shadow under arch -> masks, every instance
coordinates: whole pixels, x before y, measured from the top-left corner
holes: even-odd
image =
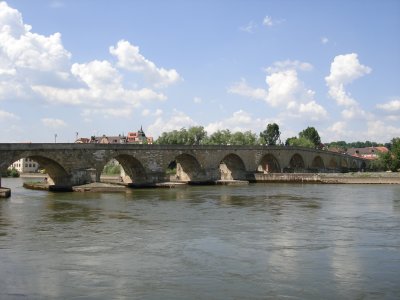
[[[341,162],[340,166],[341,168],[341,172],[348,172],[348,163],[346,159],[342,159]]]
[[[338,164],[335,158],[331,158],[329,162],[328,167],[330,170],[334,171],[338,169]]]
[[[312,169],[316,170],[321,171],[325,169],[325,165],[322,158],[319,155],[315,157],[312,162],[311,167]]]
[[[179,181],[190,182],[200,181],[204,179],[204,173],[200,164],[196,158],[192,155],[183,153],[175,157],[175,160],[169,163],[170,168],[172,164],[176,168],[176,172],[175,179]]]
[[[221,160],[219,167],[220,172],[221,176],[220,179],[223,180],[246,180],[246,169],[243,160],[237,155],[232,153],[227,155]]]
[[[146,183],[148,178],[145,169],[140,161],[134,157],[130,155],[126,154],[121,154],[112,158],[116,160],[121,166],[123,170],[121,175],[123,183],[132,184],[139,184]]]
[[[358,171],[358,168],[356,160],[353,160],[351,163],[351,170],[354,171]]]
[[[281,173],[281,169],[278,161],[274,155],[270,154],[267,154],[263,156],[258,166],[258,171],[260,171],[266,173]]]
[[[296,172],[304,172],[305,164],[303,159],[301,155],[297,153],[295,153],[291,158],[289,163],[289,167],[291,171]]]
[[[40,167],[44,169],[48,176],[47,181],[50,186],[55,186],[52,188],[68,188],[66,189],[72,188],[73,183],[71,181],[71,177],[68,173],[63,166],[56,161],[50,158],[44,156],[36,155],[29,155],[25,156],[17,157],[16,161],[22,158],[29,158],[37,162],[40,166]]]

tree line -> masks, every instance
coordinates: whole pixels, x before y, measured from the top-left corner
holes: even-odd
[[[400,137],[393,138],[390,143],[382,144],[368,141],[362,142],[361,141],[348,143],[344,141],[337,141],[323,144],[317,130],[313,127],[308,127],[298,133],[298,136],[290,137],[283,143],[280,138],[281,134],[279,125],[275,123],[269,123],[263,131],[257,134],[250,131],[240,132],[242,131],[233,132],[228,129],[219,130],[210,135],[206,131],[203,126],[194,126],[187,129],[185,128],[168,132],[163,132],[155,142],[155,144],[198,145],[257,145],[280,146],[297,146],[318,149],[332,150],[344,153],[350,148],[358,148],[384,146],[388,148],[389,152],[379,154],[378,159],[371,162],[371,168],[374,170],[389,171],[387,170],[396,171],[400,169]]]
[[[281,133],[278,124],[274,123],[267,125],[266,129],[258,134],[249,131],[241,132],[242,131],[231,132],[229,129],[219,130],[210,135],[208,135],[203,126],[196,126],[188,128],[182,128],[179,130],[175,130],[168,132],[163,132],[155,142],[157,144],[161,144],[196,145],[267,145],[272,146],[276,145],[299,146],[317,148],[321,146],[321,140],[317,130],[313,127],[309,127],[300,132],[298,137],[291,137],[283,144],[280,138]]]

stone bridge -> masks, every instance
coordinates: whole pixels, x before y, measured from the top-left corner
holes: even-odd
[[[198,146],[172,145],[105,144],[37,143],[4,143],[0,145],[0,172],[5,172],[9,165],[21,158],[30,158],[38,162],[46,171],[49,176],[49,181],[55,189],[70,188],[74,186],[100,181],[100,176],[104,167],[110,160],[115,159],[120,163],[126,174],[123,179],[125,183],[135,185],[148,185],[173,180],[195,183],[210,182],[220,180],[254,180],[256,173],[305,173],[358,171],[366,168],[367,162],[362,159],[337,153],[298,147],[266,146]]]

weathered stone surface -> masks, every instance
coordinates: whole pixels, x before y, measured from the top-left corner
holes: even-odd
[[[254,173],[279,173],[342,172],[348,170],[358,171],[366,168],[367,161],[361,159],[336,153],[296,147],[242,146],[199,146],[165,145],[109,144],[22,144],[0,144],[0,171],[5,171],[10,164],[19,159],[28,157],[38,162],[44,168],[49,175],[49,182],[54,183],[54,187],[66,188],[100,181],[100,175],[105,165],[112,159],[117,159],[124,169],[127,176],[123,179],[127,183],[142,185],[158,183],[167,181],[171,178],[166,172],[171,162],[175,162],[177,171],[175,178],[183,182],[195,182],[225,180],[255,180]]]

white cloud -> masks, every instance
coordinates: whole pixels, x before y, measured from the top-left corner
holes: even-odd
[[[0,69],[11,69],[15,75],[18,71],[29,70],[43,71],[45,72],[65,69],[68,65],[71,54],[65,50],[61,42],[61,33],[55,33],[49,36],[45,36],[31,32],[31,26],[24,24],[21,14],[16,10],[8,6],[6,2],[0,2]]]
[[[264,17],[263,22],[262,21],[263,26],[270,27],[278,25],[284,22],[284,20],[282,19],[278,20],[274,19],[270,16],[269,17],[268,15]]]
[[[15,120],[21,119],[18,116],[12,113],[2,110],[0,110],[0,121]]]
[[[110,108],[90,109],[84,109],[81,115],[83,117],[86,119],[91,119],[88,117],[95,115],[100,115],[107,119],[108,118],[126,118],[131,116],[132,114],[132,109],[129,107],[124,107],[120,108]]]
[[[111,54],[117,57],[118,61],[117,66],[124,69],[135,72],[143,73],[149,80],[153,82],[155,87],[164,87],[178,82],[182,79],[176,70],[172,69],[168,70],[163,68],[159,68],[151,61],[145,58],[139,51],[139,47],[135,46],[124,40],[120,40],[117,44],[116,47],[112,46],[109,49]]]
[[[118,61],[114,63],[109,60],[95,60],[85,63],[71,63],[71,54],[63,47],[60,32],[47,36],[32,32],[32,27],[25,24],[19,11],[8,6],[6,2],[0,2],[0,99],[33,99],[37,101],[44,101],[51,104],[56,104],[81,106],[86,112],[103,113],[105,117],[115,115],[127,115],[129,111],[147,101],[162,101],[167,99],[166,95],[153,89],[152,85],[143,85],[132,82],[129,73],[134,72],[152,81],[156,87],[166,86],[182,79],[174,69],[167,70],[158,67],[139,53],[139,48],[132,45],[126,41],[121,41],[114,47],[110,47],[111,54],[117,57]],[[64,2],[54,1],[49,4],[58,6]],[[129,110],[123,109],[113,110],[117,105],[123,108],[128,106]]]
[[[150,114],[150,110],[148,109],[144,109],[142,112],[142,116],[149,116]]]
[[[383,142],[391,140],[393,137],[397,137],[400,136],[400,129],[399,127],[395,127],[384,123],[385,122],[378,120],[374,120],[376,121],[371,121],[367,122],[367,126],[366,139],[373,140],[371,141]]]
[[[269,121],[258,118],[253,117],[252,114],[242,110],[234,112],[232,116],[225,119],[210,123],[204,127],[209,135],[219,130],[228,129],[233,132],[240,131],[246,131],[250,130],[256,133],[263,129]]]
[[[314,100],[315,92],[305,87],[303,82],[298,77],[297,70],[306,71],[312,70],[312,65],[306,62],[286,60],[287,61],[278,61],[265,70],[269,73],[266,77],[266,82],[268,89],[250,87],[244,79],[228,88],[228,92],[230,93],[264,101],[272,107],[283,108],[291,111],[290,114],[296,114],[299,116],[310,117],[315,120],[327,117],[327,111],[319,104]]]
[[[63,120],[54,118],[42,118],[41,121],[42,122],[44,126],[52,128],[56,128],[65,127],[67,125]]]
[[[350,83],[356,79],[361,77],[371,72],[371,68],[368,67],[361,64],[358,59],[358,56],[355,52],[350,54],[336,56],[333,61],[331,65],[330,72],[329,76],[325,77],[326,83],[329,89],[329,95],[336,101],[338,105],[349,106],[356,105],[357,101],[348,94],[345,89],[345,85]]]
[[[304,104],[302,102],[299,107],[299,111],[303,117],[307,115],[312,120],[318,120],[327,116],[327,111],[322,106],[318,104],[317,104],[314,100]]]
[[[249,33],[253,33],[254,31],[257,27],[257,26],[254,21],[250,21],[247,25],[239,27],[239,30],[245,32]]]
[[[378,108],[385,111],[390,112],[395,112],[400,111],[400,100],[393,100],[383,104],[378,104],[377,107]]]
[[[183,112],[174,109],[168,120],[164,118],[163,119],[161,110],[157,110],[156,113],[158,117],[153,124],[148,127],[148,131],[151,136],[155,137],[159,136],[163,132],[168,132],[174,130],[178,130],[182,128],[188,128],[192,126],[196,126],[198,124],[194,120]]]
[[[323,44],[327,44],[329,41],[330,40],[326,37],[322,37],[321,39],[321,43]]]
[[[241,79],[241,81],[233,84],[232,86],[228,88],[228,92],[234,94],[240,95],[246,97],[262,100],[266,100],[268,94],[266,90],[259,88],[253,88],[249,86],[248,85],[245,79]]]
[[[283,61],[278,61],[273,63],[273,65],[265,69],[268,73],[272,73],[289,70],[312,71],[313,67],[310,63],[298,61],[298,60],[287,60]]]
[[[193,100],[193,102],[197,104],[201,104],[202,102],[202,98],[198,97],[194,97]]]
[[[263,25],[269,27],[273,26],[274,24],[274,23],[271,17],[269,16],[265,16],[263,20]]]

